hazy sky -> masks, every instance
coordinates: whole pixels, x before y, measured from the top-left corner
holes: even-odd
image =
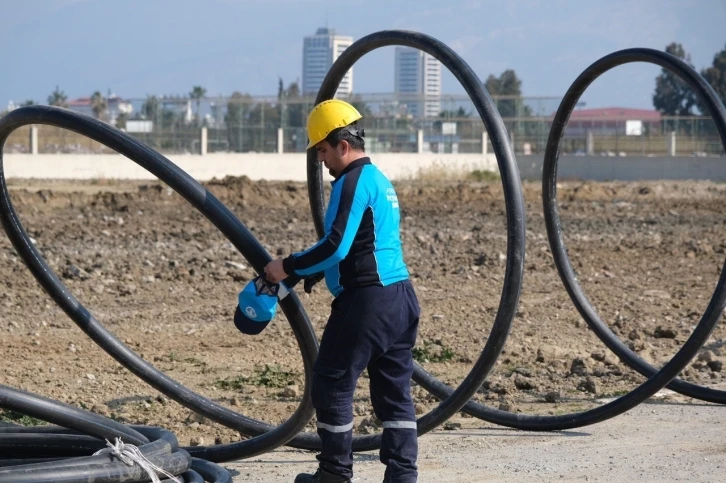
[[[287,83],[301,77],[302,39],[324,24],[356,39],[383,29],[410,29],[432,35],[455,49],[481,78],[513,68],[522,80],[525,96],[562,96],[579,72],[602,56],[623,48],[648,47],[663,50],[670,41],[682,42],[698,70],[712,63],[714,54],[726,46],[726,0],[363,0],[359,1],[287,0],[0,0],[0,109],[10,100],[44,102],[57,83],[71,98],[91,95],[94,90],[111,91],[125,98],[144,97],[148,94],[187,94],[193,85],[203,85],[210,95],[228,95],[237,90],[255,95],[276,94],[278,76]],[[617,106],[651,108],[654,79],[660,69],[649,64],[623,66],[597,80],[583,98],[588,107]],[[361,93],[393,91],[393,47],[387,47],[366,55],[354,67],[354,90]],[[455,78],[447,72],[442,80],[444,93],[463,93]]]

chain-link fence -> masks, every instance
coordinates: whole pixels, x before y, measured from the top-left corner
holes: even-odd
[[[304,152],[307,141],[305,126],[307,115],[314,104],[314,97],[254,97],[236,93],[230,97],[196,99],[181,97],[156,97],[110,102],[101,110],[75,103],[71,108],[103,120],[122,129],[162,153],[267,152]],[[364,116],[362,124],[366,132],[366,147],[369,152],[399,152],[470,153],[493,152],[485,134],[485,127],[469,98],[464,95],[443,95],[435,98],[406,94],[358,94],[348,99]],[[722,155],[724,151],[714,124],[709,117],[666,117],[653,111],[575,110],[566,130],[562,146],[562,153],[616,155]],[[561,99],[553,97],[505,97],[494,98],[517,153],[536,154],[544,151],[552,119]],[[38,126],[36,153],[105,153],[109,149],[80,135],[51,126]],[[30,127],[25,127],[13,132],[6,145],[5,152],[33,152]],[[202,147],[202,130],[206,132],[206,144]]]

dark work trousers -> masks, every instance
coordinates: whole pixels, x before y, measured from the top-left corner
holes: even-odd
[[[312,401],[316,410],[318,432],[322,441],[322,451],[317,457],[322,468],[331,473],[351,478],[353,462],[351,446],[353,422],[353,397],[357,380],[366,367],[370,378],[370,394],[375,414],[382,422],[383,430],[380,460],[386,467],[385,482],[415,482],[417,478],[417,436],[415,412],[410,392],[410,379],[413,371],[412,348],[415,343],[420,313],[418,301],[410,281],[406,280],[385,287],[377,286],[347,289],[333,301],[331,313],[322,337],[318,358],[314,366],[312,388]]]

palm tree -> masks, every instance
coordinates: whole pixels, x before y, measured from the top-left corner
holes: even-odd
[[[145,118],[146,119],[155,120],[160,106],[159,100],[157,96],[153,95],[147,95],[147,99],[143,104],[141,110]]]
[[[193,86],[193,90],[189,93],[189,97],[196,100],[196,114],[197,122],[200,122],[199,113],[200,109],[200,105],[201,99],[205,96],[207,91],[203,87],[199,86]]]
[[[91,107],[95,117],[98,119],[102,119],[102,118],[106,112],[108,106],[107,101],[99,91],[95,91],[91,97]]]
[[[52,106],[67,107],[67,96],[57,85],[55,89],[48,98],[48,104]]]

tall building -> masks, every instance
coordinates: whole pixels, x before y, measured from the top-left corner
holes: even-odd
[[[335,61],[353,42],[353,37],[336,35],[335,29],[319,28],[315,35],[304,37],[303,59],[302,93],[314,95],[318,92],[324,78]],[[353,69],[350,69],[343,78],[337,91],[336,95],[342,97],[348,97],[353,92]]]
[[[406,106],[408,113],[415,117],[437,117],[441,110],[441,103],[440,99],[442,86],[441,77],[441,63],[432,56],[414,48],[404,47],[395,47],[395,93],[400,94],[401,104]]]

